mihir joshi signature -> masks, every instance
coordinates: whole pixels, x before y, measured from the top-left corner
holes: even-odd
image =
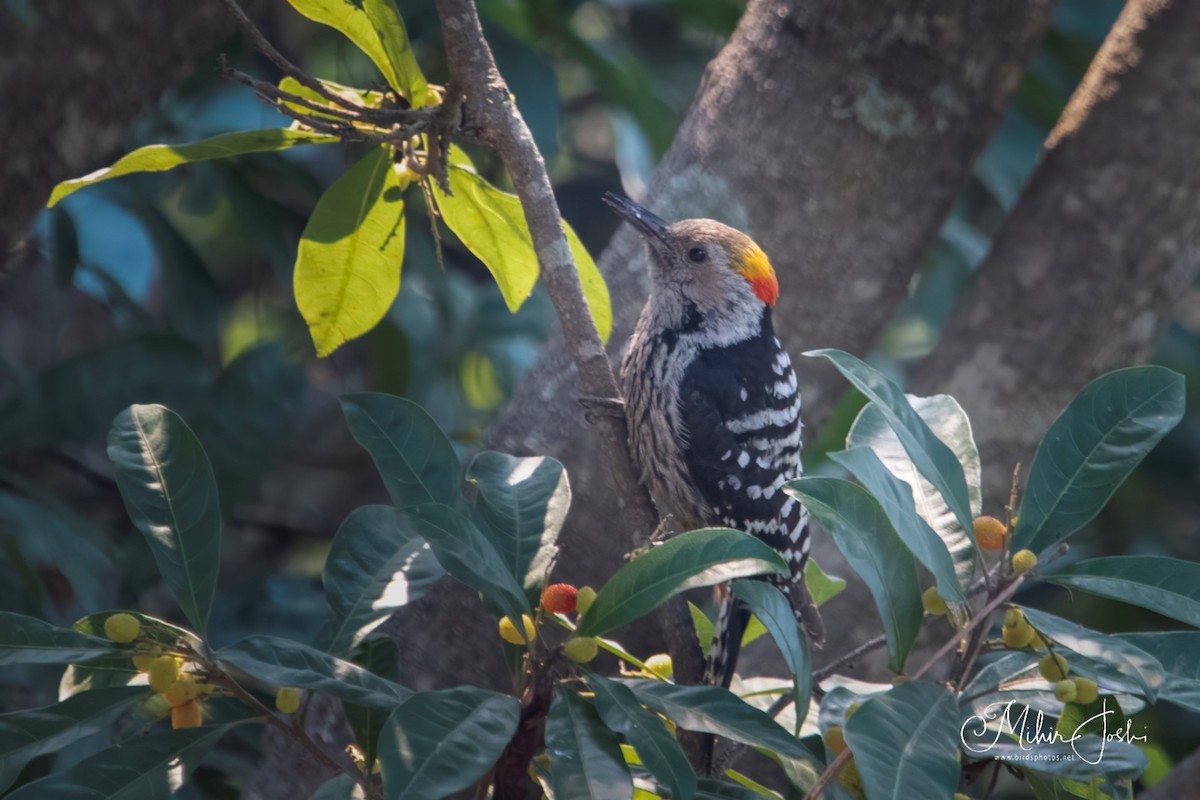
[[[1069,736],[1065,736],[1055,728],[1045,731],[1044,713],[1038,710],[1030,727],[1030,708],[1026,705],[1019,705],[1020,711],[1014,719],[1012,715],[1016,700],[990,704],[983,709],[983,714],[969,717],[960,728],[960,738],[965,749],[970,752],[982,754],[991,751],[1006,732],[1014,737],[1022,750],[1031,751],[1038,745],[1068,743],[1077,757],[1090,764],[1099,764],[1103,757],[1105,745],[1109,740],[1130,743],[1147,741],[1147,737],[1133,732],[1131,719],[1111,733],[1108,729],[1110,718],[1116,713],[1116,709],[1109,709],[1106,697],[1102,702],[1102,711],[1081,722]],[[1099,751],[1093,759],[1080,752],[1075,743],[1089,733],[1094,733],[1098,719],[1101,731],[1097,734],[1100,740]],[[1000,724],[990,730],[988,726],[998,720]],[[968,732],[970,726],[979,727]],[[985,737],[994,732],[990,740]]]

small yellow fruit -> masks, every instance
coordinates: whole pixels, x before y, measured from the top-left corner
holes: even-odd
[[[156,659],[158,658],[158,654],[152,653],[146,653],[132,656],[132,661],[135,667],[139,672],[148,673]]]
[[[275,702],[276,707],[280,712],[288,714],[293,713],[300,707],[301,689],[294,687],[280,687],[277,691]]]
[[[1098,686],[1096,682],[1090,679],[1080,677],[1076,677],[1072,679],[1075,686],[1075,702],[1085,705],[1095,702],[1098,698]]]
[[[171,686],[163,695],[172,707],[182,705],[201,696],[204,692],[202,685],[193,677],[189,675],[183,675],[171,685]]]
[[[938,616],[945,615],[948,609],[944,600],[938,593],[935,586],[930,586],[922,595],[922,605],[926,613]]]
[[[829,751],[834,754],[840,754],[846,747],[846,742],[844,736],[844,731],[842,727],[837,725],[831,725],[825,732],[823,736],[824,744]]]
[[[594,601],[597,595],[596,591],[590,586],[585,586],[578,589],[576,600],[576,612],[581,615],[586,614]]]
[[[118,643],[129,643],[136,639],[140,632],[140,623],[136,617],[126,613],[118,613],[109,616],[104,623],[105,634],[111,640]]]
[[[1059,682],[1066,678],[1068,671],[1068,663],[1062,655],[1056,654],[1048,654],[1038,661],[1038,669],[1041,676],[1048,681],[1053,682]]]
[[[669,678],[673,673],[673,663],[670,655],[663,653],[653,655],[644,661],[649,671],[661,678]]]
[[[591,637],[575,637],[568,640],[563,646],[563,654],[568,660],[582,664],[588,663],[594,659],[598,652],[598,645],[595,639]]]
[[[989,551],[997,551],[1003,548],[1005,537],[1007,533],[1007,529],[1002,521],[990,516],[980,516],[974,520],[974,531],[977,543],[981,549]]]
[[[1012,560],[1012,567],[1014,574],[1020,575],[1036,566],[1038,562],[1035,554],[1031,550],[1023,549],[1013,555]]]
[[[1055,683],[1054,690],[1054,694],[1057,700],[1064,703],[1071,702],[1075,700],[1077,696],[1076,684],[1073,680],[1065,679]]]
[[[199,727],[203,720],[203,711],[199,703],[193,700],[182,705],[171,707],[172,729],[182,729]]]
[[[536,636],[536,630],[533,621],[529,615],[523,615],[522,619],[524,631],[524,638],[511,619],[507,617],[502,618],[498,625],[499,634],[504,641],[517,645],[523,645],[534,640]]]
[[[149,685],[156,692],[164,693],[170,689],[178,679],[180,674],[180,662],[175,656],[165,655],[156,658],[149,669]]]
[[[1013,649],[1022,649],[1028,647],[1033,640],[1035,635],[1035,629],[1022,618],[1019,624],[1010,627],[1007,623],[1002,626],[1002,634],[1003,640],[1006,646]]]
[[[1004,617],[1004,626],[1015,627],[1026,621],[1024,615],[1020,608],[1013,607],[1007,610]]]

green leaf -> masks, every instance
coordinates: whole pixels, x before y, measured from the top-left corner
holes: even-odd
[[[902,390],[878,371],[848,353],[833,348],[807,352],[805,356],[826,358],[861,392],[877,407],[899,439],[905,451],[923,477],[930,481],[942,496],[963,530],[973,530],[970,497],[962,465],[955,454],[930,428],[909,402]]]
[[[390,147],[381,145],[362,158],[323,193],[302,233],[293,278],[296,303],[308,326],[319,357],[327,356],[344,343],[371,330],[383,318],[399,292],[405,237],[405,210],[402,193],[408,182],[395,167]]]
[[[350,431],[356,440],[371,456],[394,504],[401,509],[432,502],[453,506],[461,501],[461,469],[453,447],[436,423],[419,405],[403,398],[377,393],[346,395],[342,399],[342,408]]]
[[[757,782],[745,775],[733,769],[725,769],[725,775],[729,778],[752,792],[755,796],[769,800],[784,800],[782,795]]]
[[[108,617],[116,613],[128,614],[136,618],[140,625],[139,638],[171,648],[187,647],[198,652],[202,647],[202,641],[196,634],[188,630],[152,616],[129,610],[109,610],[88,615],[75,622],[72,627],[76,632],[97,637],[105,637],[104,625]]]
[[[116,417],[108,436],[108,456],[113,464],[116,481],[130,518],[146,538],[165,583],[191,623],[202,635],[205,631],[215,591],[220,560],[221,532],[220,501],[211,465],[198,439],[180,416],[161,405],[134,405]]]
[[[202,755],[222,738],[236,723],[186,729],[162,731],[133,738],[119,745],[97,753],[67,769],[26,785],[9,796],[9,800],[39,800],[43,798],[77,798],[81,800],[134,800],[171,796],[174,788],[185,782],[186,776],[182,769],[174,774],[176,762],[184,762]]]
[[[903,800],[920,797],[948,797],[957,789],[961,769],[958,759],[959,716],[953,695],[945,686],[912,680],[866,700],[845,723],[845,738],[854,755],[865,788],[871,798]]]
[[[385,800],[418,799],[444,797],[469,787],[493,765],[516,730],[521,708],[515,698],[472,687],[459,687],[453,689],[415,694],[395,709],[384,725],[380,741],[380,759]]]
[[[900,538],[912,553],[934,576],[939,595],[960,608],[957,616],[962,617],[966,612],[966,597],[960,583],[955,563],[945,542],[918,511],[914,502],[914,491],[911,486],[888,469],[873,449],[858,446],[830,455],[833,460],[850,471],[880,504]],[[915,479],[920,477],[914,473],[911,477]]]
[[[667,717],[683,729],[717,735],[755,747],[767,748],[784,757],[813,761],[813,757],[800,741],[763,711],[748,704],[728,690],[713,686],[681,686],[660,681],[629,679],[620,681],[630,688],[642,703]]]
[[[96,171],[80,178],[65,181],[55,185],[47,205],[52,207],[65,197],[80,189],[102,181],[138,172],[162,172],[187,163],[237,156],[252,153],[282,151],[298,145],[331,143],[339,141],[336,136],[288,128],[277,128],[218,135],[195,143],[178,145],[152,145],[140,148],[123,157],[111,166]]]
[[[847,583],[845,579],[827,574],[820,566],[814,558],[810,555],[805,565],[804,579],[815,606],[819,607],[842,592],[846,587]]]
[[[700,608],[688,600],[689,609],[700,647],[702,653],[706,653],[710,651],[715,632],[714,624]]]
[[[147,687],[122,687],[96,690],[72,697],[58,704],[41,708],[24,710],[0,715],[0,792],[7,788],[18,775],[26,763],[40,755],[56,752],[74,742],[108,728],[114,720],[131,709],[135,703],[149,695]]]
[[[343,773],[337,775],[323,783],[308,800],[355,800],[355,791],[359,785],[350,774]]]
[[[697,777],[680,745],[658,716],[646,710],[628,686],[589,673],[588,682],[595,694],[595,706],[604,724],[611,730],[623,736],[636,750],[643,764],[670,793],[670,797],[690,800],[696,793]]]
[[[600,635],[649,613],[671,597],[689,589],[713,585],[737,578],[765,574],[786,574],[787,566],[781,556],[764,543],[745,533],[725,528],[709,528],[682,534],[654,547],[619,570],[601,589],[592,605],[579,622],[578,634],[583,637]]]
[[[1134,778],[1141,774],[1148,762],[1144,754],[1137,747],[1122,741],[1106,741],[1095,735],[1086,735],[1073,742],[1037,743],[1006,741],[989,742],[973,747],[970,753],[1003,761],[1026,770],[1030,765],[1030,753],[1034,751],[1037,755],[1037,771],[1055,775],[1086,780],[1100,774],[1116,777]]]
[[[1154,365],[1113,371],[1089,383],[1056,419],[1039,446],[1029,473],[1013,539],[1013,550],[1028,548],[1040,552],[1067,538],[1095,516],[1138,463],[1181,419],[1185,405],[1183,376]]]
[[[385,721],[389,715],[389,710],[343,702],[344,710],[369,769],[375,764],[378,756],[379,738]],[[398,677],[398,646],[395,640],[386,635],[380,634],[366,638],[355,647],[352,660],[372,673],[385,679],[395,681]]]
[[[907,484],[912,495],[916,511],[943,541],[950,552],[962,591],[967,590],[973,581],[976,564],[976,555],[973,532],[964,529],[944,499],[931,482],[924,478],[906,452],[898,436],[890,427],[878,406],[869,403],[862,409],[847,437],[846,448],[865,445],[874,451],[888,471]],[[939,439],[949,447],[962,466],[967,484],[971,515],[978,516],[982,509],[980,460],[968,417],[955,399],[947,395],[924,397],[906,395],[908,402]]]
[[[402,523],[427,541],[438,561],[450,575],[479,592],[492,604],[518,624],[523,615],[532,613],[527,596],[508,569],[503,559],[492,544],[467,516],[448,506],[434,503],[409,508],[401,514]]]
[[[0,611],[0,665],[43,663],[41,664],[64,664],[110,654],[117,649],[111,641],[55,626],[36,618],[14,613]]]
[[[296,642],[275,636],[252,635],[220,650],[217,655],[222,664],[236,668],[265,683],[277,686],[291,686],[319,691],[352,703],[382,708],[394,708],[413,694],[405,687],[380,677],[352,663]]]
[[[1029,622],[1041,633],[1068,650],[1099,662],[1113,666],[1121,673],[1135,680],[1142,688],[1148,700],[1154,701],[1164,681],[1164,672],[1161,664],[1152,655],[1125,641],[1084,627],[1072,622],[1036,609],[1026,607],[1022,609]]]
[[[794,702],[797,718],[800,722],[805,718],[811,698],[812,684],[812,663],[807,638],[798,624],[790,602],[777,587],[763,581],[739,580],[732,583],[735,596],[745,603],[771,634],[782,655],[793,679]]]
[[[1074,702],[1065,702],[1054,729],[1065,742],[1087,734],[1103,736],[1125,728],[1127,720],[1116,698],[1107,694],[1101,694],[1091,703],[1084,705]]]
[[[1137,633],[1119,634],[1115,637],[1153,656],[1162,664],[1166,678],[1159,691],[1160,699],[1200,713],[1200,631],[1176,631],[1172,632]]]
[[[871,591],[881,618],[888,645],[890,670],[899,673],[919,630],[923,614],[915,562],[910,552],[896,533],[878,501],[864,489],[846,481],[831,478],[813,477],[784,483],[784,491],[800,500],[829,533],[840,550]]]
[[[520,458],[486,450],[475,457],[467,469],[467,480],[478,488],[476,507],[487,527],[484,531],[504,560],[512,574],[528,593],[538,592],[557,554],[556,540],[565,521],[571,500],[571,491],[563,465],[554,459],[541,457]]]
[[[633,795],[632,779],[616,738],[603,724],[594,708],[568,685],[560,684],[555,690],[546,725],[546,751],[551,763],[550,779],[555,797],[585,800],[630,800]]]
[[[319,82],[328,91],[348,101],[372,108],[379,108],[383,103],[385,96],[383,92],[348,86],[320,78]],[[340,108],[318,92],[305,86],[294,78],[286,75],[278,84],[280,90],[332,109]],[[293,102],[279,101],[284,105],[296,111],[318,117],[334,119],[334,115],[321,112]]]
[[[413,534],[411,529],[401,524],[396,510],[390,506],[370,505],[357,508],[343,522],[332,542],[323,573],[323,583],[332,618],[322,635],[322,642],[328,651],[337,655],[345,655],[397,609],[420,598],[444,573],[426,542]]]
[[[1167,557],[1149,556],[1120,556],[1096,558],[1076,563],[1057,571],[1046,580],[1073,589],[1139,606],[1195,627],[1200,627],[1200,564]]]
[[[538,277],[539,265],[521,203],[517,196],[500,191],[477,173],[467,157],[452,145],[449,172],[451,195],[445,194],[435,181],[431,184],[439,212],[447,225],[492,274],[510,310],[516,312],[530,295]],[[603,341],[607,342],[611,329],[611,302],[605,281],[570,225],[563,221],[564,232],[578,272],[591,315]]]
[[[426,80],[416,61],[403,21],[392,0],[289,0],[292,6],[307,18],[335,29],[342,33],[371,58],[389,84],[416,107],[426,106],[428,92]]]

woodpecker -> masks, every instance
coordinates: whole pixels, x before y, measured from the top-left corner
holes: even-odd
[[[711,219],[689,219],[670,224],[630,200],[608,192],[604,200],[646,239],[650,253],[651,291],[622,361],[621,380],[633,459],[660,512],[674,516],[686,529],[720,525],[751,533],[779,552],[790,566],[790,574],[770,579],[789,599],[798,622],[820,637],[819,619],[802,582],[809,550],[808,512],[800,502],[782,492],[784,482],[801,476],[801,398],[791,360],[773,330],[772,311],[779,292],[775,273],[764,251],[746,234]],[[724,590],[705,681],[729,687],[749,613]]]

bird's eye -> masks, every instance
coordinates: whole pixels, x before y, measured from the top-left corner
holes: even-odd
[[[701,263],[707,260],[708,256],[707,250],[703,247],[698,246],[696,247],[692,247],[688,252],[688,259],[694,263]]]

